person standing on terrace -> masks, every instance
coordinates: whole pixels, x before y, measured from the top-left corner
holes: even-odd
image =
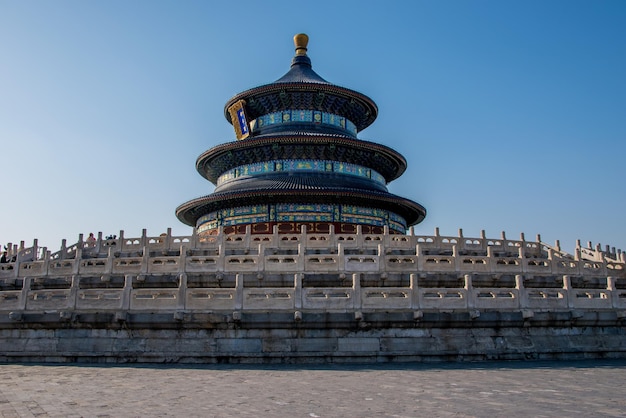
[[[93,247],[95,246],[96,238],[95,238],[93,233],[89,233],[89,235],[87,239],[87,246],[89,247]]]

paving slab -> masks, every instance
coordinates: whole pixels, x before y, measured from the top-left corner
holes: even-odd
[[[375,417],[626,417],[626,360],[564,362],[547,361],[517,362],[300,366],[281,365],[271,366],[219,365],[203,366],[156,365],[0,364],[0,417]]]

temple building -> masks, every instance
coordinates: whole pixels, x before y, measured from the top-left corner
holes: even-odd
[[[333,228],[336,233],[356,233],[359,224],[363,233],[381,234],[387,228],[390,233],[404,234],[407,228],[422,221],[427,212],[420,204],[388,192],[387,184],[402,175],[406,168],[406,160],[401,154],[383,145],[358,139],[357,134],[375,122],[378,110],[376,104],[368,97],[358,92],[329,83],[314,71],[307,53],[308,35],[299,34],[294,37],[295,53],[289,71],[275,82],[250,89],[234,96],[225,104],[225,117],[234,127],[237,140],[211,148],[198,157],[195,166],[201,175],[217,187],[212,194],[186,202],[175,210],[179,221],[196,228],[198,236],[218,234],[220,226],[225,234],[244,233],[248,227],[253,234],[270,233],[276,228],[279,233],[299,233],[304,226],[308,232],[327,233]]]

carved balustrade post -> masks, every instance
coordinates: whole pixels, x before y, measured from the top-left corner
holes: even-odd
[[[30,290],[32,281],[32,277],[24,277],[23,280],[22,288],[20,296],[19,309],[23,311],[27,309],[27,303],[28,297]]]
[[[424,261],[424,257],[422,257],[422,253],[420,244],[418,242],[415,247],[415,251],[417,259],[417,271],[420,272],[424,271],[424,267],[425,263]]]
[[[487,254],[487,258],[489,266],[488,267],[488,271],[492,273],[496,271],[497,267],[497,261],[494,257],[492,248],[491,246],[487,246],[486,250]]]
[[[303,305],[302,296],[302,289],[303,273],[299,272],[294,274],[294,305],[295,309],[301,309]]]
[[[467,304],[467,308],[472,310],[475,306],[475,299],[474,290],[472,282],[472,275],[470,274],[465,274],[464,277],[464,287],[466,291]]]
[[[65,259],[67,251],[66,244],[66,239],[62,239],[61,247],[60,252],[60,258],[61,260]],[[19,257],[19,252],[18,255]]]
[[[344,245],[341,243],[337,243],[336,246],[337,250],[338,268],[339,271],[344,272],[346,267],[345,266],[345,262]]]
[[[132,282],[133,276],[129,274],[124,275],[124,286],[121,297],[121,308],[124,312],[130,310],[130,306],[132,289]]]
[[[125,243],[124,234],[124,230],[120,230],[119,235],[119,241],[115,240],[114,241],[115,246],[119,248],[121,252],[121,250],[123,250]]]
[[[360,311],[362,305],[360,277],[360,273],[353,273],[352,276],[352,287],[354,294],[354,310],[356,311]]]
[[[569,275],[563,275],[563,288],[566,292],[568,300],[567,299],[567,304],[568,308],[573,308],[575,300],[574,301],[575,295],[571,286],[571,279]]]
[[[244,279],[243,274],[237,272],[236,277],[236,284],[235,305],[235,309],[240,311],[243,307]]]
[[[297,258],[297,271],[304,271],[306,267],[305,264],[305,245],[301,242],[299,242],[297,248],[298,255]]]
[[[334,224],[330,224],[329,226],[329,230],[328,234],[329,234],[328,238],[329,245],[330,245],[334,248],[338,247],[337,246],[337,237],[335,231],[335,226]]]
[[[178,294],[177,309],[182,310],[186,309],[187,279],[187,273],[179,273],[179,283]],[[181,254],[182,256],[182,251]]]
[[[78,296],[80,277],[77,273],[74,273],[71,278],[71,282],[70,291],[68,297],[68,308],[73,310],[76,309]]]
[[[265,270],[265,246],[263,242],[259,242],[257,246],[257,271],[262,272],[266,271]]]
[[[458,248],[458,244],[454,244],[452,247],[452,254],[455,272],[457,273],[461,271],[461,266],[460,261]]]
[[[607,289],[609,292],[611,300],[611,306],[614,308],[618,308],[619,300],[619,294],[617,291],[616,284],[616,280],[613,276],[608,276],[607,279]]]
[[[517,274],[519,275],[515,275],[515,287],[518,293],[519,303],[521,309],[526,309],[528,306],[528,295],[523,283],[523,277],[525,276]]]
[[[248,249],[249,247],[250,249],[251,241],[251,224],[250,226],[249,224],[245,226],[245,234],[243,244],[244,242],[244,248]]]
[[[80,264],[82,259],[82,254],[83,252],[82,245],[78,245],[80,246],[77,246],[75,256],[73,261],[72,270],[72,274],[74,275],[78,275],[79,273]]]
[[[416,273],[411,273],[410,276],[410,299],[411,297],[410,303],[411,309],[417,309],[420,307],[419,304],[419,296],[418,281],[418,277]]]
[[[172,237],[172,230],[171,228],[167,228],[166,233],[166,240],[165,247],[168,251],[172,249],[173,240]]]
[[[45,254],[44,259],[43,273],[42,274],[47,276],[48,275],[50,262],[51,256],[51,251],[50,251],[46,249],[48,248],[44,247]]]
[[[384,225],[383,230],[383,241],[385,248],[390,248],[391,240],[391,236],[389,232],[389,227],[388,225]]]
[[[360,248],[364,248],[364,238],[362,230],[362,225],[358,224],[360,225],[357,225],[357,231],[356,235],[357,247]]]
[[[144,248],[148,245],[147,230],[148,229],[142,229],[142,234],[140,240],[140,246]]]
[[[147,274],[148,272],[150,257],[150,251],[148,246],[142,246],[142,252],[141,273],[143,274]]]
[[[98,232],[98,237],[96,243],[96,253],[99,254],[102,249],[102,232]]]

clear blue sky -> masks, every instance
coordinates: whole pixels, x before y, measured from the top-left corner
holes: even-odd
[[[215,145],[234,140],[234,132],[223,116],[223,104],[237,92],[276,80],[288,70],[293,52],[292,35],[303,31],[310,36],[309,53],[315,70],[325,79],[368,95],[379,105],[379,119],[358,137],[388,145],[404,155],[410,165],[404,176],[389,185],[390,191],[421,203],[429,210],[426,220],[416,228],[419,234],[431,234],[437,225],[443,234],[453,235],[462,227],[466,236],[478,236],[483,228],[493,238],[503,230],[514,239],[523,231],[530,240],[539,232],[547,243],[559,239],[565,249],[573,249],[576,238],[626,249],[626,1],[469,1],[214,1],[0,1],[0,243],[39,240],[40,244],[58,250],[62,238],[75,243],[79,233],[98,232],[139,236],[143,227],[156,236],[171,226],[175,234],[188,235],[192,230],[178,221],[173,212],[180,203],[212,192],[213,187],[195,172],[196,156]]]

